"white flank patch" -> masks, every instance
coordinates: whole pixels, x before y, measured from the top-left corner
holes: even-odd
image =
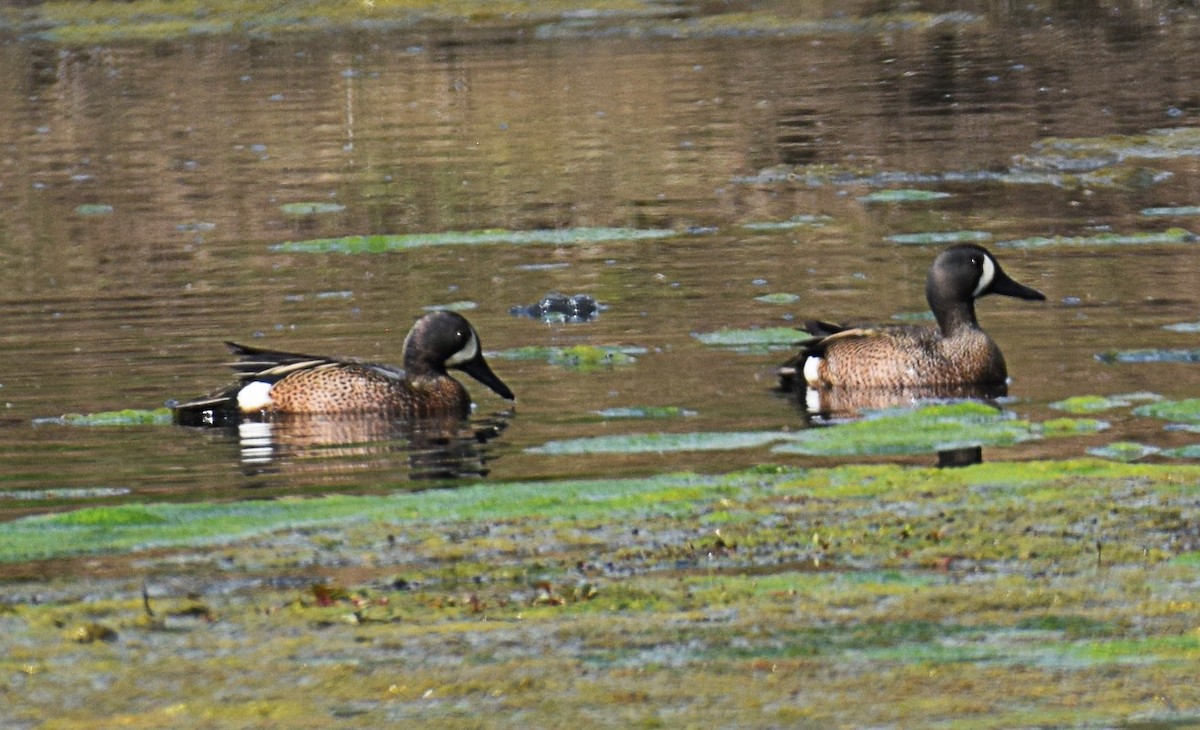
[[[996,268],[991,256],[985,255],[983,259],[983,270],[978,284],[973,294],[974,298],[980,296],[982,292],[990,286],[994,278]]]
[[[822,358],[814,356],[811,356],[805,359],[803,367],[803,373],[806,383],[812,386],[817,387],[821,385],[819,371]]]
[[[446,364],[449,367],[457,366],[470,361],[477,357],[479,350],[478,340],[474,332],[471,332],[470,338],[468,342],[464,347],[447,359]]]
[[[253,381],[242,388],[237,395],[238,408],[243,412],[254,412],[262,410],[272,404],[270,393],[273,384],[262,381]]]

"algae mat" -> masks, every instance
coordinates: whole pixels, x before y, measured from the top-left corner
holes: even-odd
[[[0,637],[5,727],[178,727],[559,726],[566,722],[603,726],[1164,726],[1200,721],[1194,666],[1200,657],[1200,608],[1193,589],[1200,574],[1200,468],[1084,461],[997,463],[947,471],[884,465],[805,470],[769,467],[722,476],[682,474],[642,479],[489,485],[405,495],[200,505],[100,508],[0,525],[0,550],[12,561],[35,530],[54,534],[56,561],[7,564]]]

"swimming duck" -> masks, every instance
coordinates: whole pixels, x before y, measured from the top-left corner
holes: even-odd
[[[356,414],[373,413],[395,417],[466,416],[470,413],[470,397],[466,389],[446,372],[449,367],[464,371],[505,399],[516,400],[513,392],[491,369],[484,358],[478,334],[463,316],[449,311],[435,311],[418,319],[403,342],[404,369],[361,361],[263,349],[227,342],[227,346],[240,359],[230,366],[240,374],[238,382],[209,397],[174,406],[175,422],[187,425],[211,425],[229,420],[229,414]]]
[[[818,321],[807,322],[804,329],[815,338],[801,344],[801,351],[778,369],[781,385],[787,389],[804,387],[820,389],[840,388],[905,389],[950,388],[965,385],[1001,385],[1008,379],[1006,365],[1000,349],[978,325],[974,300],[993,293],[1029,300],[1045,300],[1045,295],[1010,278],[990,252],[974,244],[959,244],[946,249],[935,258],[926,280],[926,297],[938,326],[917,326],[845,327]]]

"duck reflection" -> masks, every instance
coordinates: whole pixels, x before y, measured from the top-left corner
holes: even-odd
[[[818,388],[800,385],[795,394],[806,424],[813,427],[829,426],[861,418],[869,412],[967,400],[981,402],[999,409],[998,400],[1007,396],[1007,385],[1000,384],[988,386],[969,385],[892,389]],[[937,451],[937,467],[944,468],[968,466],[983,463],[982,447],[975,446]]]
[[[487,444],[506,428],[511,413],[504,412],[478,419],[466,420],[455,418],[395,419],[373,414],[274,414],[269,417],[246,417],[224,425],[221,429],[237,442],[242,469],[247,475],[324,471],[366,470],[394,461],[398,453],[406,456],[410,478],[416,480],[456,479],[485,476],[489,471],[488,462],[493,458]]]
[[[955,385],[914,387],[893,389],[875,388],[841,388],[837,387],[817,388],[802,385],[796,389],[799,404],[807,422],[816,425],[856,419],[868,411],[911,407],[927,404],[951,401],[968,400],[980,401],[990,405],[996,405],[996,401],[1007,395],[1007,385],[1003,383],[992,385],[959,384]]]

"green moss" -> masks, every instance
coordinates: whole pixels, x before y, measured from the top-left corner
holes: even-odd
[[[100,412],[92,414],[67,414],[60,417],[35,419],[35,424],[42,425],[52,424],[78,426],[126,426],[149,425],[167,425],[172,423],[172,411],[168,408],[161,408],[152,410],[128,409],[118,411]]]

